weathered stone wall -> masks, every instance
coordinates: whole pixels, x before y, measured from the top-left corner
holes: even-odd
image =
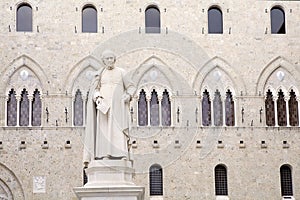
[[[281,199],[279,170],[281,165],[288,164],[292,167],[294,198],[300,198],[299,157],[299,127],[265,127],[264,101],[266,89],[271,88],[275,96],[280,88],[287,92],[292,88],[299,99],[300,77],[299,63],[300,43],[300,4],[296,1],[248,1],[242,2],[235,0],[217,2],[213,1],[175,0],[158,0],[152,1],[138,0],[50,1],[27,0],[33,11],[33,32],[16,32],[16,10],[21,1],[3,0],[0,3],[0,56],[1,60],[0,75],[0,139],[3,147],[0,151],[0,163],[10,170],[10,176],[1,172],[0,180],[7,184],[16,199],[77,199],[71,188],[82,185],[82,136],[85,127],[72,127],[72,103],[76,90],[80,89],[85,99],[90,80],[86,77],[86,72],[98,70],[101,66],[100,57],[102,50],[111,49],[117,53],[117,65],[127,70],[139,89],[154,85],[158,88],[168,88],[172,104],[172,127],[137,127],[137,93],[131,104],[133,111],[131,139],[136,141],[136,146],[131,149],[136,171],[134,179],[137,184],[146,187],[146,199],[149,199],[149,167],[156,163],[163,167],[164,187],[164,199],[214,199],[214,167],[219,163],[227,166],[229,199]],[[42,127],[6,127],[6,103],[8,93],[13,87],[19,95],[23,87],[31,92],[38,87],[42,98]],[[223,96],[228,88],[233,92],[235,103],[236,127],[201,127],[201,101],[203,90],[209,89],[212,97],[215,88],[221,89]],[[87,4],[93,4],[98,9],[98,33],[81,33],[81,8]],[[161,14],[161,34],[144,34],[144,10],[151,4],[157,5]],[[207,34],[207,10],[212,4],[222,8],[224,34]],[[270,34],[270,10],[275,4],[284,8],[286,23],[286,34]],[[35,177],[42,177],[46,179],[45,192],[34,194],[33,181]],[[28,70],[29,78],[23,81],[19,75],[22,70]],[[159,74],[155,80],[149,79],[150,70],[155,70]],[[276,76],[277,71],[284,71],[285,77],[281,82]],[[240,139],[244,141],[246,148],[239,148]],[[153,140],[158,140],[159,147],[153,147]],[[43,141],[47,141],[49,148],[42,148]],[[265,141],[268,148],[261,148],[261,141]],[[283,148],[283,141],[287,141],[289,148]],[[21,141],[25,141],[26,148],[20,147]],[[244,123],[240,113],[244,107]],[[214,71],[219,72],[220,76],[216,79]],[[71,142],[71,147],[65,145],[67,140]],[[223,141],[224,147],[218,145],[218,141]],[[261,123],[259,111],[263,109]],[[50,113],[47,121],[46,107]],[[202,144],[196,148],[197,139]],[[175,140],[179,140],[179,145],[175,146]],[[180,116],[175,112],[180,108]],[[66,121],[65,108],[68,112]],[[199,112],[195,113],[197,107]]]

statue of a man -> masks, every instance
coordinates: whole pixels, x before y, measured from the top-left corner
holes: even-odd
[[[128,149],[127,145],[129,124],[128,118],[129,114],[129,102],[135,91],[135,87],[127,77],[125,77],[125,71],[119,67],[115,67],[116,57],[112,51],[105,50],[102,54],[102,60],[105,67],[98,71],[90,87],[87,105],[87,109],[86,126],[84,142],[84,163],[88,163],[92,160],[96,159],[122,159],[128,157]]]

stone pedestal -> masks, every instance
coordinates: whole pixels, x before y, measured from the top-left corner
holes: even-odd
[[[132,176],[134,172],[131,162],[126,160],[95,160],[90,163],[88,168],[86,169],[86,173],[88,178],[88,182],[82,187],[73,188],[79,200],[144,200],[144,187],[136,186],[132,181]]]

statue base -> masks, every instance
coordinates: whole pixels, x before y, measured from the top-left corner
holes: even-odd
[[[77,196],[79,200],[107,200],[108,198],[111,200],[144,200],[144,187],[136,186],[132,181],[132,177],[134,170],[130,161],[124,160],[93,160],[85,170],[88,178],[88,182],[82,187],[77,187],[73,189]]]

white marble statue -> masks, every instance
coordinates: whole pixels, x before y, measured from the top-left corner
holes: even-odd
[[[128,158],[128,149],[127,145],[129,124],[128,118],[129,114],[129,102],[132,96],[135,91],[135,87],[127,77],[125,77],[125,70],[118,67],[115,67],[116,57],[112,51],[106,51],[102,52],[102,60],[105,67],[98,71],[90,87],[87,105],[86,127],[84,141],[84,163],[87,164],[92,160],[111,159],[119,159]]]

